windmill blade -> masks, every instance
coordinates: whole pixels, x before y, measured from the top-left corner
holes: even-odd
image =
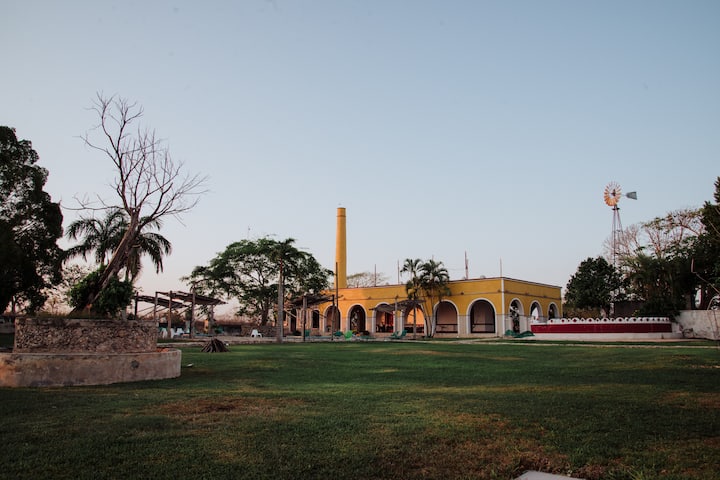
[[[605,202],[608,206],[615,207],[619,201],[622,196],[622,191],[619,185],[615,182],[611,182],[605,187],[604,194],[604,198]]]

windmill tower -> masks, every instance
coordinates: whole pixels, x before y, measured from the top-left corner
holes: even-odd
[[[617,255],[620,238],[622,234],[622,225],[620,217],[619,208],[618,204],[623,195],[620,185],[613,181],[606,186],[604,192],[604,200],[606,204],[612,208],[613,212],[611,245],[613,266],[617,269]],[[625,197],[637,200],[637,194],[634,190],[633,192],[628,192]]]

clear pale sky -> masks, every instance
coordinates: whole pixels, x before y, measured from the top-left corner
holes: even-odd
[[[369,0],[365,1],[64,1],[0,0],[0,43],[4,48],[0,95],[0,125],[15,127],[19,138],[30,140],[50,174],[45,190],[65,206],[77,206],[72,197],[98,193],[112,202],[112,165],[78,138],[98,122],[88,109],[97,91],[135,100],[145,108],[144,123],[166,139],[173,159],[184,162],[188,172],[208,175],[208,192],[182,222],[169,218],[162,232],[175,247],[160,276],[147,264],[138,286],[145,292],[189,289],[178,280],[235,241],[266,235],[295,238],[297,246],[313,254],[327,268],[333,267],[336,207],[347,208],[348,273],[376,270],[396,282],[398,261],[410,257],[443,261],[454,280],[464,276],[464,256],[467,251],[470,277],[506,275],[564,287],[583,259],[600,255],[612,226],[612,210],[603,203],[603,187],[614,180],[626,191],[638,191],[638,201],[624,198],[619,202],[624,227],[711,200],[720,167],[720,3],[716,1],[480,1]],[[65,210],[65,226],[78,214]]]

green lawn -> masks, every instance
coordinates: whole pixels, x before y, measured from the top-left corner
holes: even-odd
[[[228,353],[201,354],[199,348],[183,349],[182,377],[172,380],[108,386],[36,389],[0,389],[1,419],[0,478],[107,479],[111,478],[184,479],[256,478],[261,479],[511,479],[530,469],[594,479],[718,479],[720,458],[720,349],[686,346],[619,348],[528,343],[450,343],[343,342],[333,343],[237,345]]]

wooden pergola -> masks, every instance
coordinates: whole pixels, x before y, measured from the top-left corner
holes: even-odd
[[[152,303],[153,307],[153,320],[158,321],[157,316],[159,308],[163,308],[169,310],[168,323],[170,320],[173,310],[185,310],[190,309],[191,315],[189,332],[191,339],[194,335],[195,309],[196,306],[205,306],[209,307],[209,318],[211,326],[214,320],[214,306],[227,303],[222,300],[193,292],[173,291],[166,292],[156,291],[154,296],[136,294],[135,299],[135,315],[137,318],[138,312],[138,302]]]

